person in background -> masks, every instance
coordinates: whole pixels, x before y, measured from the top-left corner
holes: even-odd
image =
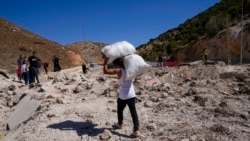
[[[161,67],[163,66],[163,60],[164,60],[162,56],[160,55],[158,58],[158,66]]]
[[[48,72],[48,70],[49,62],[44,62],[43,65],[46,75]]]
[[[54,54],[53,60],[52,60],[54,64],[54,72],[62,70],[61,69],[61,68],[59,64],[59,57],[55,55]]]
[[[20,67],[22,66],[25,61],[25,59],[22,54],[21,54],[17,60],[17,66]]]
[[[82,66],[82,70],[85,75],[87,72],[87,68],[86,63],[83,63]]]
[[[35,82],[35,77],[36,79],[36,80],[38,84],[40,83],[38,75],[39,73],[39,68],[41,61],[36,55],[36,51],[33,51],[31,56],[28,58],[29,74],[29,84],[31,84]]]
[[[29,82],[29,70],[26,63],[24,62],[22,66],[21,67],[22,73],[25,83],[26,86]]]
[[[132,80],[126,80],[126,71],[123,62],[122,58],[115,59],[113,62],[115,68],[108,68],[108,64],[107,63],[109,58],[108,58],[104,56],[103,59],[104,59],[103,70],[104,74],[115,75],[117,75],[117,77],[119,80],[119,95],[117,101],[117,109],[118,119],[118,123],[113,125],[113,128],[117,129],[121,129],[123,125],[123,112],[126,106],[127,105],[128,105],[131,115],[133,123],[133,132],[131,135],[131,137],[138,137],[140,136],[139,129],[139,123],[138,116],[135,104],[136,102],[136,96]]]
[[[21,66],[18,66],[18,67],[17,71],[16,69],[17,77],[20,83],[22,82],[22,78],[23,78]]]
[[[17,77],[20,82],[21,82],[21,81],[23,77],[21,67],[24,62],[25,64],[25,59],[22,54],[21,54],[17,60]]]
[[[207,62],[208,50],[206,47],[204,50],[204,56],[205,62]]]

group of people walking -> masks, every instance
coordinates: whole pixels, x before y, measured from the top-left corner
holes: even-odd
[[[35,83],[36,80],[37,84],[41,83],[40,82],[39,80],[40,68],[42,64],[44,68],[46,75],[48,72],[49,62],[42,62],[40,58],[37,57],[36,52],[37,51],[33,51],[31,56],[28,57],[27,62],[26,60],[26,56],[24,56],[21,54],[17,60],[17,63],[18,67],[17,72],[18,80],[20,81],[23,79],[25,82],[25,84],[31,84]],[[60,71],[61,69],[60,65],[59,64],[59,57],[55,56],[54,55],[52,62],[53,60],[54,66],[54,71]]]

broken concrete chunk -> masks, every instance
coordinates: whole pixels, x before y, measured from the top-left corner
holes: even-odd
[[[28,96],[25,96],[25,97],[21,99],[21,100],[18,104],[16,109],[13,114],[10,118],[7,124],[7,129],[10,130],[14,129],[16,127],[22,123],[27,120],[34,115],[35,112],[40,105],[40,102],[36,101],[37,100],[32,99]]]

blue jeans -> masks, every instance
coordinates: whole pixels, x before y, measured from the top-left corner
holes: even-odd
[[[126,99],[128,100],[123,100],[119,98],[118,97],[117,103],[117,107],[118,111],[117,109],[118,119],[118,124],[121,125],[123,124],[123,110],[125,109],[126,105],[128,105],[131,115],[134,127],[134,129],[133,127],[134,131],[137,131],[139,128],[139,124],[138,117],[135,105],[136,101],[136,100],[135,96],[134,98]]]
[[[29,71],[25,71],[27,72],[23,72],[23,77],[26,85],[27,84],[29,83]]]

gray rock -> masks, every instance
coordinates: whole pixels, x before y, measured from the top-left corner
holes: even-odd
[[[11,130],[13,129],[22,123],[27,120],[34,115],[35,112],[40,105],[40,102],[36,101],[37,100],[32,99],[28,96],[25,96],[18,104],[16,109],[10,118],[7,123],[7,129]]]

